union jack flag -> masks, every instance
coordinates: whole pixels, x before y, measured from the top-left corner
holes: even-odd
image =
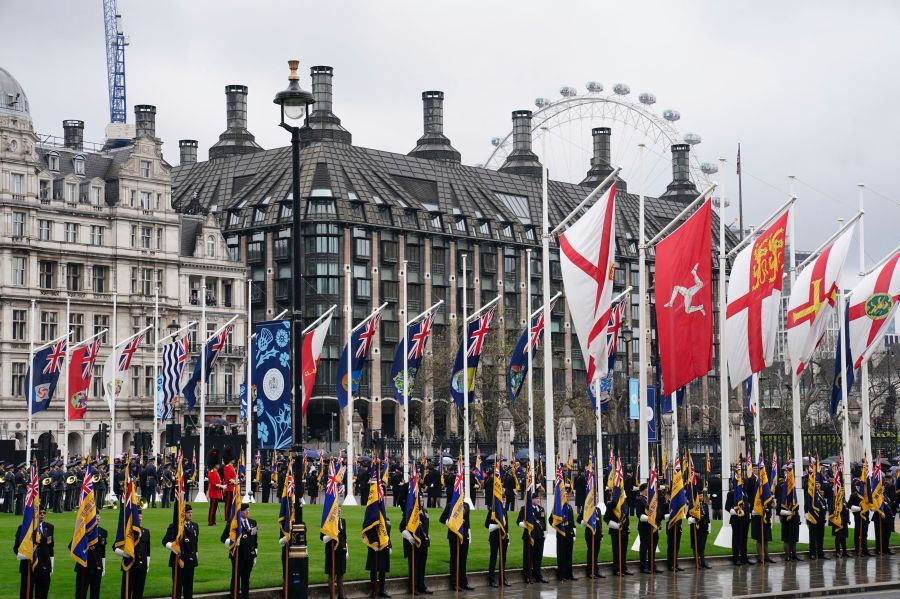
[[[497,310],[493,307],[478,318],[478,324],[474,331],[472,331],[467,352],[468,357],[480,356],[486,335],[488,334],[490,325]]]
[[[66,357],[67,347],[67,340],[63,340],[52,344],[50,353],[47,357],[46,363],[43,369],[43,374],[52,374],[60,371],[62,363]]]
[[[356,349],[355,357],[362,358],[366,358],[372,343],[372,340],[377,331],[377,327],[381,317],[381,312],[379,312],[369,320],[364,327],[364,329],[359,335],[359,343]]]
[[[424,354],[428,337],[431,331],[435,315],[433,312],[421,320],[418,331],[412,335],[411,339],[412,343],[411,347],[409,348],[408,359],[420,359]]]
[[[625,305],[625,301],[623,299],[612,308],[607,329],[607,357],[614,358],[617,352],[618,339],[623,323],[623,317]]]
[[[131,362],[135,354],[138,350],[143,337],[143,333],[132,338],[122,350],[119,360],[118,372],[127,372],[130,368]]]
[[[89,380],[93,371],[93,366],[98,355],[101,342],[99,338],[94,341],[95,342],[89,344],[85,347],[85,351],[82,363],[82,380]]]
[[[233,325],[228,325],[216,338],[210,347],[212,354],[209,370],[211,370],[215,365],[222,351],[226,346],[228,334],[229,334]]]

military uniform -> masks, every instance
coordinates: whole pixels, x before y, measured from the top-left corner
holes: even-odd
[[[517,523],[523,530],[522,536],[523,558],[523,572],[526,585],[532,582],[548,582],[542,575],[541,569],[544,543],[546,535],[545,512],[541,505],[533,505],[534,520],[531,532],[525,527],[525,511],[527,506],[523,505],[518,514]]]
[[[507,552],[509,541],[508,533],[501,537],[501,532],[498,524],[494,522],[492,518],[493,514],[492,506],[489,506],[484,526],[489,530],[489,545],[490,549],[489,558],[489,572],[488,579],[490,586],[496,587],[497,583],[494,580],[494,574],[498,565],[498,552],[499,554],[499,563],[500,577],[504,586],[511,586],[505,575]],[[504,512],[503,519],[503,528],[508,532],[508,519]],[[496,527],[493,531],[491,527]]]
[[[143,599],[146,578],[150,563],[151,542],[149,529],[139,528],[133,532],[135,540],[135,555],[127,572],[123,562],[122,571],[121,599]]]
[[[701,499],[699,500],[700,515],[699,519],[692,516],[689,517],[689,521],[691,533],[690,544],[696,558],[696,565],[700,568],[707,569],[711,568],[705,560],[705,550],[708,537],[710,530],[710,507],[708,502]]]
[[[194,521],[185,522],[183,535],[180,547],[180,554],[170,553],[168,565],[172,570],[173,584],[176,588],[173,596],[177,599],[192,599],[193,593],[194,572],[198,564],[199,527]],[[170,544],[176,540],[177,532],[175,524],[170,524],[162,540],[162,545],[171,550]],[[177,566],[178,561],[182,561],[183,565]]]
[[[416,548],[405,536],[403,542],[404,557],[408,560],[408,576],[409,582],[407,588],[412,588],[414,582],[415,593],[429,593],[425,583],[425,573],[430,543],[429,530],[429,515],[426,508],[421,507],[420,545]],[[406,532],[407,521],[405,514],[400,524],[401,531]],[[415,566],[415,571],[413,571],[413,562]]]
[[[102,580],[105,573],[106,550],[108,535],[107,530],[98,526],[97,542],[88,548],[86,565],[75,564],[74,570],[76,574],[76,599],[99,599]]]
[[[619,519],[615,517],[614,510],[614,505],[609,500],[604,518],[604,521],[608,523],[613,555],[613,573],[618,576],[631,575],[632,573],[628,571],[625,556],[629,548],[628,544],[629,540],[629,518],[623,504]]]
[[[557,580],[561,581],[570,580],[576,580],[573,571],[573,557],[574,545],[576,534],[576,529],[574,513],[571,506],[566,502],[562,507],[562,522],[560,527],[557,531]]]
[[[470,508],[467,503],[463,502],[463,523],[461,531],[462,539],[454,531],[448,530],[447,536],[450,548],[450,589],[457,591],[474,589],[468,584],[467,571],[467,557],[470,541]],[[451,515],[452,506],[448,500],[439,519],[441,523],[446,525]],[[457,579],[459,584],[457,588]]]
[[[365,569],[370,572],[371,592],[371,596],[390,597],[385,588],[386,575],[390,570],[390,560],[392,547],[389,541],[388,547],[382,550],[376,550],[370,547],[368,548]],[[385,524],[388,536],[390,538],[391,525],[389,519],[385,519]]]
[[[241,509],[237,517],[242,520],[242,532],[237,542],[238,546],[237,552],[228,556],[232,562],[232,567],[230,579],[230,590],[231,596],[241,599],[249,599],[250,579],[257,555],[258,530],[256,521],[243,514],[246,504],[242,504]],[[227,525],[220,538],[223,543],[229,540],[229,531]],[[237,596],[235,594],[235,585],[236,581],[238,586]],[[237,582],[235,578],[235,566],[237,569]],[[235,558],[237,558],[237,564],[235,565]]]
[[[20,560],[19,569],[21,579],[20,586],[20,599],[27,597],[35,599],[47,599],[49,591],[54,559],[54,528],[52,524],[45,522],[38,522],[33,541],[35,546],[33,559],[36,563],[32,570],[32,562],[27,560]],[[13,546],[13,553],[18,555],[19,540],[22,533],[21,524],[17,528]]]
[[[742,498],[741,505],[737,505],[734,499],[734,488],[729,490],[726,500],[725,510],[730,513],[730,518],[729,523],[732,530],[732,562],[736,565],[751,563],[747,555],[747,542],[746,535],[748,515]]]
[[[659,536],[658,530],[663,518],[663,510],[658,507],[655,514],[648,514],[649,504],[648,498],[641,494],[636,498],[636,510],[640,516],[638,525],[640,570],[645,573],[652,571],[658,573],[663,571],[655,563],[655,554]],[[655,529],[651,524],[650,517],[654,518]]]
[[[584,528],[586,552],[587,557],[586,562],[586,574],[588,578],[604,578],[599,569],[599,555],[602,539],[602,515],[600,509],[594,505],[595,520],[596,522],[596,532],[592,531],[589,527],[585,526]],[[583,523],[586,519],[587,515],[584,510],[578,516],[578,521]]]

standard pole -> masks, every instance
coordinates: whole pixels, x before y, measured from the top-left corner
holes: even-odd
[[[151,445],[151,449],[154,462],[158,468],[158,447],[159,423],[158,412],[160,407],[159,398],[160,393],[159,378],[160,374],[159,355],[159,287],[157,286],[154,296],[155,303],[154,312],[154,332],[153,336],[154,350],[153,408],[153,437]]]
[[[725,501],[729,491],[730,440],[729,429],[729,394],[727,374],[727,362],[725,353],[726,297],[725,272],[726,268],[725,215],[726,192],[725,187],[725,159],[720,159],[719,172],[723,174],[719,187],[720,191],[718,217],[719,225],[718,231],[719,241],[718,270],[718,292],[719,304],[718,308],[719,330],[718,356],[719,360],[718,372],[720,397],[721,473],[722,494],[721,498],[723,522],[714,544],[721,547],[731,547],[732,532],[727,514],[724,508]]]
[[[532,249],[526,249],[526,302],[528,318],[527,326],[528,334],[527,332],[528,343],[526,344],[527,358],[528,413],[528,427],[529,459],[530,471],[534,477],[535,469],[534,417],[533,371],[532,330],[532,301],[531,278],[531,261]]]
[[[118,397],[114,390],[107,390],[110,395],[111,423],[109,443],[111,463],[109,472],[111,485],[109,484],[108,498],[115,501],[115,490],[113,465],[116,453],[116,406]],[[117,288],[113,295],[112,336],[113,344],[112,346],[114,353],[118,344],[117,331]],[[118,374],[118,366],[116,366],[116,374]]]
[[[409,406],[408,355],[408,283],[407,271],[408,261],[404,260],[402,273],[403,283],[403,335],[404,351],[403,358],[404,362],[403,391],[403,397],[404,401],[403,410],[403,442],[404,446],[403,455],[403,471],[404,483],[409,481]]]
[[[870,394],[869,383],[868,360],[863,360],[861,367],[860,391],[862,408],[861,425],[862,442],[865,454],[874,458],[872,450],[871,425],[870,414]],[[866,271],[865,266],[865,245],[863,215],[860,219],[859,228],[859,272],[861,277],[865,275]],[[864,184],[858,184],[859,200],[859,212],[864,213]]]
[[[844,456],[850,456],[849,445],[849,424],[848,401],[848,392],[846,382],[846,366],[848,349],[846,335],[845,310],[846,299],[843,291],[838,291],[838,314],[839,336],[841,359],[843,363],[839,367],[841,392],[843,425],[842,432],[842,444]],[[851,489],[850,472],[850,468],[848,467],[842,471],[844,489]],[[865,458],[868,459],[868,453]]]
[[[69,416],[70,390],[69,381],[71,342],[71,335],[67,339],[65,355],[66,375],[64,383],[64,394],[65,402],[63,407],[64,413],[64,453],[64,462],[68,468],[69,458],[69,431],[70,427]],[[66,299],[66,321],[67,332],[71,332],[69,328],[70,324],[70,298]]]
[[[354,405],[352,359],[353,352],[352,347],[353,330],[352,317],[352,267],[348,261],[345,273],[346,285],[346,318],[347,346],[346,356],[347,364],[347,411],[346,420],[347,442],[347,468],[344,504],[353,506],[358,505],[354,492],[354,467],[355,463],[354,452],[354,438],[353,423]]]
[[[761,425],[760,416],[761,408],[759,400],[759,373],[753,373],[752,378],[751,401],[755,407],[754,424],[755,457],[761,456]]]
[[[644,163],[645,145],[639,143],[639,170],[640,176],[639,199],[639,315],[639,424],[640,482],[646,482],[649,471],[649,458],[648,441],[649,437],[647,411],[647,388],[648,380],[647,371],[648,367],[647,344],[649,324],[649,316],[647,308],[646,255],[645,222],[645,201],[644,197],[645,181]]]
[[[247,470],[245,496],[242,500],[247,503],[254,503],[255,495],[252,491],[251,465],[252,453],[253,419],[254,403],[252,389],[252,342],[253,338],[252,327],[252,279],[247,280],[247,295],[246,302],[247,306],[246,355],[246,386],[245,390],[246,398],[246,460]]]
[[[599,505],[602,514],[606,513],[606,504],[603,498],[605,483],[603,470],[602,431],[602,415],[600,393],[600,381],[598,377],[593,383],[594,387],[594,394],[596,402],[596,425],[597,461],[594,467],[595,474],[599,468],[600,475],[599,478],[595,477],[595,504]]]
[[[463,327],[462,332],[462,350],[463,362],[462,383],[464,403],[464,436],[463,445],[465,488],[469,489],[470,479],[469,448],[470,441],[469,434],[469,412],[468,389],[468,339],[467,332],[468,324],[467,301],[467,254],[462,254],[462,312],[463,316],[462,323]],[[475,508],[467,494],[466,500],[469,504],[471,509]]]
[[[542,154],[543,165],[542,172],[542,287],[545,334],[544,347],[544,363],[543,374],[545,425],[544,429],[545,445],[545,487],[547,495],[548,506],[552,506],[554,501],[553,479],[555,475],[555,464],[551,464],[550,460],[555,458],[554,415],[553,381],[552,376],[552,319],[550,307],[550,251],[548,181],[546,141],[547,136],[543,135]],[[548,557],[556,557],[556,535],[548,535],[544,545],[544,555]],[[545,517],[550,517],[547,510]]]
[[[28,409],[27,438],[26,457],[26,463],[31,468],[32,462],[32,446],[33,412],[34,380],[34,356],[35,334],[36,306],[36,301],[32,298],[31,305],[29,356],[29,375],[28,388],[26,392],[26,398]],[[28,570],[30,575],[31,570],[30,567]]]
[[[201,362],[201,377],[200,381],[201,391],[200,405],[199,440],[200,451],[198,473],[199,488],[195,503],[207,503],[207,498],[204,488],[204,482],[206,474],[205,463],[205,409],[207,388],[206,357],[207,334],[206,307],[206,277],[204,276],[201,281],[201,323],[199,339],[201,344],[200,358]]]

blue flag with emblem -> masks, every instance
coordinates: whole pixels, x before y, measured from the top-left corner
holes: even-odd
[[[67,346],[67,340],[63,339],[52,343],[34,354],[31,367],[26,373],[25,383],[26,399],[30,398],[32,413],[36,413],[47,409],[54,394],[60,377],[62,366],[66,356]],[[33,372],[33,390],[29,389]]]
[[[98,542],[98,528],[96,498],[94,493],[93,472],[93,467],[89,464],[86,469],[84,479],[81,488],[79,505],[76,514],[76,518],[70,552],[76,563],[83,567],[87,567],[88,552],[89,548]]]
[[[292,439],[291,372],[291,325],[288,319],[258,322],[252,350],[252,382],[249,396],[255,399],[257,433],[259,441],[259,448],[263,450],[284,450],[291,446]]]
[[[395,350],[391,371],[391,382],[395,396],[400,404],[404,405],[404,384],[408,394],[412,396],[416,378],[420,363],[425,351],[432,328],[435,316],[434,311],[408,327],[406,347],[407,351],[406,370],[404,374],[404,342],[400,342]]]
[[[522,332],[513,350],[507,370],[507,391],[511,402],[515,403],[522,390],[528,371],[529,351],[533,359],[543,338],[544,330],[544,310],[539,310],[526,328]],[[552,312],[554,304],[551,304],[550,308]]]
[[[354,394],[358,392],[363,370],[378,329],[378,325],[381,315],[380,309],[364,324],[352,332],[350,340],[350,376],[348,376],[348,350],[346,344],[337,362],[336,387],[336,394],[341,411],[348,406],[348,392],[351,388]]]
[[[497,307],[493,306],[466,325],[466,337],[462,340],[455,359],[450,388],[451,394],[457,406],[462,407],[465,399],[464,379],[470,396],[474,389],[476,374],[483,348],[485,339],[488,333]],[[463,372],[464,364],[467,370],[464,378]]]

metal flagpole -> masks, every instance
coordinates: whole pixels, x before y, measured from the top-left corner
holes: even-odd
[[[347,348],[346,354],[347,366],[347,383],[346,387],[347,399],[346,432],[347,436],[347,468],[344,504],[352,506],[358,505],[354,491],[354,467],[355,463],[353,439],[354,435],[353,430],[354,399],[353,394],[352,349],[353,326],[352,321],[352,268],[348,263],[345,268],[346,314]]]
[[[252,279],[247,280],[247,319],[246,368],[246,381],[245,386],[246,408],[246,429],[245,490],[244,503],[254,503],[256,494],[252,492],[251,462],[253,458],[252,447],[253,425],[253,412],[255,408],[253,399],[252,386],[252,293]]]
[[[407,271],[408,261],[404,260],[401,275],[403,279],[403,336],[404,350],[403,359],[404,363],[403,390],[403,397],[404,401],[403,410],[403,436],[404,440],[403,463],[403,478],[404,482],[409,482],[409,405],[408,356],[408,283]]]
[[[529,459],[530,471],[533,478],[535,474],[534,414],[533,377],[532,328],[532,301],[531,278],[531,259],[532,249],[526,249],[526,302],[528,318],[527,327],[528,332],[527,337],[528,341],[526,345],[527,357],[528,412],[528,427]]]
[[[727,361],[725,351],[726,295],[725,272],[726,268],[725,211],[726,196],[725,189],[725,159],[719,159],[721,176],[718,217],[719,252],[718,257],[718,316],[719,322],[718,331],[719,335],[718,352],[719,363],[718,370],[720,400],[721,470],[721,480],[722,494],[721,498],[723,523],[714,542],[715,546],[731,548],[732,532],[728,516],[724,508],[729,489],[731,460],[730,456],[729,413],[729,393],[727,375]]]
[[[848,349],[846,335],[845,311],[846,299],[842,290],[838,290],[838,311],[839,339],[841,354],[841,361],[844,363],[839,365],[839,373],[841,390],[842,410],[842,440],[843,454],[849,461],[849,433],[848,392],[846,384],[846,371],[847,353]],[[844,489],[848,490],[851,488],[850,473],[851,468],[845,467],[843,473],[843,481]]]
[[[645,201],[644,197],[645,181],[644,161],[645,145],[639,143],[639,170],[640,176],[639,201],[639,313],[639,424],[640,482],[646,482],[649,471],[648,459],[649,455],[648,441],[649,437],[647,413],[647,386],[648,382],[647,371],[648,365],[647,346],[649,318],[647,307],[646,254],[645,223]]]
[[[603,472],[602,430],[602,417],[600,393],[600,380],[598,376],[593,382],[594,388],[594,394],[596,405],[596,426],[597,462],[594,466],[595,473],[599,469],[600,475],[599,479],[595,476],[595,504],[599,504],[601,514],[605,514],[606,510],[606,506],[605,501],[600,500],[605,486]]]
[[[546,332],[544,343],[544,361],[543,376],[545,424],[544,428],[545,446],[544,456],[545,462],[545,487],[548,506],[554,506],[554,496],[553,481],[556,467],[555,460],[554,411],[552,368],[552,334],[550,302],[550,262],[549,255],[550,251],[548,177],[546,144],[547,134],[542,139],[542,277],[542,287],[544,319],[544,324]],[[544,546],[544,557],[556,557],[556,535],[547,535]],[[549,518],[550,510],[546,510],[546,517]],[[597,194],[601,186],[594,190]],[[550,529],[548,524],[545,529]]]
[[[875,457],[872,451],[870,409],[868,360],[863,360],[861,365],[860,392],[860,397],[862,406],[861,423],[862,442],[865,455]],[[864,276],[865,272],[865,250],[864,227],[862,217],[859,226],[859,269],[860,277]],[[864,213],[864,184],[858,184],[859,196],[859,213]]]
[[[201,279],[201,334],[197,336],[201,343],[200,359],[201,363],[201,375],[200,384],[201,396],[199,426],[199,453],[197,477],[198,477],[198,492],[195,498],[195,503],[207,503],[208,499],[205,493],[206,470],[205,465],[205,409],[207,388],[206,373],[206,340],[207,332],[206,309],[206,276]]]
[[[462,354],[463,358],[462,381],[464,404],[464,437],[463,444],[465,488],[469,490],[470,480],[469,445],[469,412],[468,389],[468,338],[467,331],[468,325],[467,302],[467,254],[462,254],[462,312],[463,316],[462,323]],[[472,510],[474,505],[467,494],[466,500]]]
[[[758,459],[761,453],[761,425],[760,418],[761,408],[759,400],[759,373],[753,373],[752,376],[751,401],[755,408],[754,421],[755,453],[754,460]]]
[[[27,437],[26,458],[26,464],[31,467],[32,449],[33,412],[34,378],[34,355],[35,333],[36,307],[36,301],[32,298],[31,303],[30,341],[29,346],[29,376],[28,387],[25,394],[28,410]]]
[[[159,418],[158,413],[160,406],[160,390],[159,346],[158,342],[159,336],[159,286],[157,286],[154,295],[155,304],[154,313],[154,332],[153,336],[154,346],[154,378],[153,425],[153,437],[151,445],[151,449],[154,462],[158,468],[159,439],[158,441],[159,429]]]
[[[110,470],[109,474],[111,483],[114,483],[114,464],[116,453],[116,407],[117,399],[115,388],[111,390],[107,389],[106,392],[110,394],[111,425],[109,436],[109,443]],[[113,295],[112,336],[113,341],[112,350],[114,353],[118,345],[117,336],[117,285]],[[108,499],[112,501],[116,500],[115,491],[115,484],[108,484]],[[118,374],[118,365],[115,365],[115,373]]]
[[[63,408],[64,412],[64,452],[63,452],[66,469],[69,461],[69,433],[70,425],[68,408],[70,401],[69,373],[70,367],[71,337],[67,337],[67,342],[65,356],[65,361],[66,371],[64,385],[64,398],[65,400]],[[71,321],[70,302],[70,298],[67,297],[66,304],[66,321],[67,331],[71,332],[70,325]]]

